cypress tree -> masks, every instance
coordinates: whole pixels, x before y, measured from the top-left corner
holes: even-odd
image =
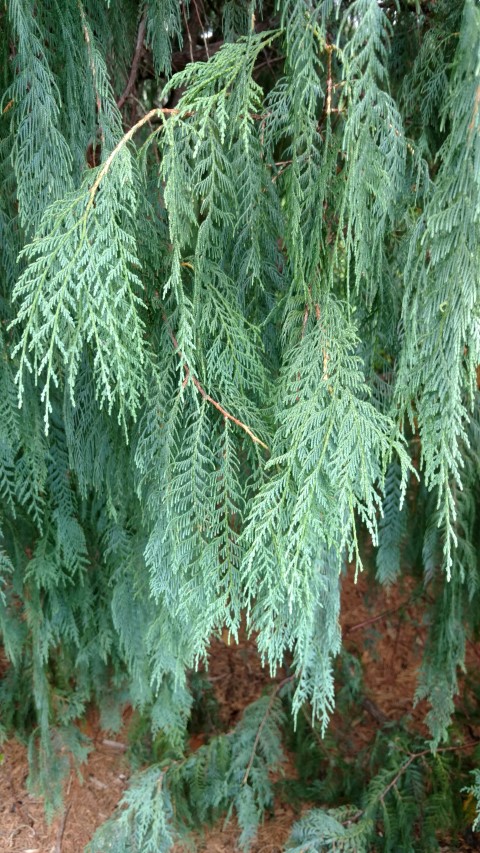
[[[216,5],[160,0],[8,0],[1,10],[0,195],[0,630],[8,664],[0,685],[0,734],[28,737],[31,787],[48,795],[48,809],[57,809],[70,759],[82,763],[89,747],[75,723],[94,702],[112,725],[128,702],[167,738],[175,758],[135,776],[119,813],[92,841],[91,851],[168,851],[183,828],[233,809],[238,817],[243,848],[247,851],[273,791],[269,773],[282,759],[283,706],[278,693],[250,705],[236,729],[213,738],[192,756],[185,751],[185,733],[192,702],[189,673],[207,658],[210,640],[225,628],[236,638],[244,618],[270,671],[289,666],[292,717],[304,709],[325,733],[334,703],[333,663],[340,651],[340,591],[343,572],[362,570],[362,541],[374,544],[378,583],[394,585],[405,565],[407,548],[429,591],[429,633],[416,694],[429,702],[430,758],[418,747],[418,759],[387,764],[369,786],[363,806],[311,811],[292,832],[290,851],[430,849],[411,836],[421,759],[438,764],[451,720],[468,638],[477,636],[480,618],[480,393],[480,3],[476,0],[231,0]],[[384,806],[384,794],[399,773],[411,787],[410,812]],[[470,793],[480,799],[477,771]],[[383,841],[374,827],[385,821]]]

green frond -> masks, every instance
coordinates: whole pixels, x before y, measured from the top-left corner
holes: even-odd
[[[476,802],[476,808],[477,814],[474,822],[472,827],[474,831],[478,831],[479,824],[480,818],[480,770],[475,770],[472,775],[474,776],[474,782],[472,786],[468,789],[469,793],[475,798]]]
[[[160,76],[169,74],[171,70],[171,59],[172,45],[175,39],[182,45],[182,25],[180,4],[174,0],[146,0],[146,27],[147,41],[152,51],[156,74]]]
[[[90,178],[86,179],[80,191],[73,192],[47,209],[35,239],[23,250],[26,266],[14,289],[14,298],[20,303],[15,325],[23,324],[22,336],[12,355],[19,355],[18,381],[20,402],[24,394],[24,370],[32,373],[36,382],[43,382],[42,398],[45,408],[45,428],[52,410],[51,393],[64,378],[73,400],[75,384],[84,348],[89,350],[97,400],[111,411],[115,404],[118,408],[118,419],[124,423],[128,414],[136,415],[145,381],[143,366],[146,358],[141,311],[141,281],[139,277],[134,234],[137,201],[132,191],[132,174],[129,154],[124,150],[117,157],[93,200],[90,194]]]
[[[439,153],[441,166],[427,205],[412,235],[405,280],[404,322],[409,331],[404,343],[398,382],[398,398],[404,410],[411,411],[413,396],[422,442],[422,457],[427,485],[437,490],[438,525],[444,529],[444,565],[447,577],[451,575],[456,544],[456,513],[454,491],[462,488],[462,446],[467,440],[467,429],[473,389],[476,382],[476,366],[480,360],[478,332],[479,277],[478,272],[478,223],[480,175],[478,164],[478,70],[480,59],[480,12],[474,3],[466,2],[453,71],[443,109],[442,124],[450,129]],[[438,325],[433,333],[429,324],[434,316]]]
[[[342,808],[325,810],[315,809],[310,811],[299,821],[295,824],[285,849],[291,853],[318,853],[318,851],[341,851],[341,853],[367,853],[372,832],[371,822],[366,820],[355,823],[357,815],[355,808],[347,806]]]
[[[402,541],[405,535],[407,527],[407,510],[403,503],[402,488],[402,474],[400,466],[396,460],[390,464],[386,475],[381,519],[379,523],[378,539],[379,538],[376,562],[378,580],[383,584],[390,585],[396,581],[401,569],[401,551]]]
[[[3,96],[2,106],[12,101],[11,114],[11,130],[12,140],[11,157],[16,179],[19,214],[23,225],[30,234],[34,233],[46,208],[71,189],[71,175],[72,158],[67,142],[59,127],[61,105],[57,84],[49,66],[32,0],[13,0],[8,5],[9,13],[16,42],[15,71],[12,84]]]
[[[304,648],[306,660],[296,657],[299,673],[311,653],[312,629],[317,619],[317,608],[323,608],[326,599],[325,630],[331,641],[323,651],[321,665],[328,671],[328,657],[338,651],[337,618],[338,587],[331,587],[331,560],[339,569],[345,552],[358,554],[356,527],[358,514],[376,540],[376,514],[380,499],[377,489],[383,487],[387,463],[394,452],[400,456],[403,483],[410,463],[391,421],[377,411],[369,401],[359,359],[354,355],[355,327],[348,325],[340,305],[327,298],[308,325],[303,338],[288,352],[282,373],[277,411],[278,426],[272,456],[268,463],[270,477],[255,499],[244,535],[248,550],[244,561],[243,576],[250,605],[251,625],[258,633],[258,646],[273,670],[280,664],[287,649]],[[314,695],[318,696],[314,710],[325,720],[331,703],[331,682],[316,671]],[[375,448],[372,455],[364,451],[366,447]],[[307,696],[302,694],[296,709]]]

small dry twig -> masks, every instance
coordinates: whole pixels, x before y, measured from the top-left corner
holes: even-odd
[[[115,750],[123,752],[127,751],[127,747],[124,743],[107,739],[103,739],[101,742],[103,745]]]
[[[55,846],[54,853],[61,853],[62,849],[62,842],[65,830],[67,820],[71,805],[70,803],[65,809],[62,818],[57,834]]]
[[[194,63],[193,44],[190,30],[188,25],[188,21],[186,13],[185,4],[183,1],[181,4],[182,12],[184,19],[187,36],[189,45],[189,49],[190,59],[191,63]]]
[[[222,415],[226,419],[230,420],[246,432],[254,443],[258,444],[268,451],[268,446],[260,439],[256,436],[248,426],[231,414],[207,393],[196,376],[192,374],[191,378],[194,385],[204,399],[215,407]],[[179,356],[183,357],[178,342],[175,336],[168,326],[168,321],[166,315],[162,315],[168,330],[169,335],[176,351]],[[190,375],[188,367],[185,364],[185,378],[183,382],[183,388],[188,382]]]
[[[117,101],[117,105],[120,109],[129,97],[134,87],[136,81],[146,30],[146,15],[145,12],[141,19],[138,30],[136,45],[129,77],[125,88],[122,94]]]

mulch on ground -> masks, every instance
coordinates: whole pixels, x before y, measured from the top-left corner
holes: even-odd
[[[423,607],[413,596],[414,585],[410,578],[402,581],[389,592],[373,584],[362,573],[355,584],[352,570],[343,582],[342,626],[345,648],[360,657],[363,666],[366,700],[359,709],[352,737],[353,750],[370,742],[382,718],[397,720],[408,714],[419,733],[425,733],[423,721],[426,710],[424,703],[413,709],[413,699],[426,629],[422,623]],[[97,827],[111,815],[128,783],[129,770],[125,755],[127,738],[126,729],[114,736],[100,729],[97,716],[92,712],[81,728],[91,737],[93,748],[82,770],[82,779],[72,772],[66,785],[64,812],[48,826],[45,820],[42,801],[28,793],[25,786],[28,770],[25,748],[13,739],[1,747],[4,757],[0,769],[0,852],[8,853],[81,853]],[[245,707],[282,679],[284,673],[278,672],[275,680],[262,668],[253,642],[243,637],[238,644],[229,644],[226,637],[212,643],[208,672],[218,703],[222,726],[229,728],[237,723]],[[272,815],[267,816],[251,853],[281,853],[293,822],[298,819],[298,813],[288,804],[276,801]],[[222,823],[194,839],[194,849],[211,853],[235,853],[238,830],[233,820],[226,828]],[[472,665],[478,666],[478,650],[472,650]],[[193,739],[198,746],[204,740],[201,733]],[[286,773],[294,773],[293,765],[285,768]],[[338,725],[334,715],[331,726]]]

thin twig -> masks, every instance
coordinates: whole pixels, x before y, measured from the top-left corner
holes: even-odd
[[[177,108],[172,108],[163,107],[152,109],[136,122],[120,140],[105,161],[102,168],[98,174],[89,192],[89,199],[86,210],[87,215],[93,203],[95,195],[101,182],[110,168],[113,161],[119,152],[133,137],[138,130],[153,119],[169,115],[180,115],[184,118],[188,118],[195,114],[193,111],[182,111]],[[266,116],[254,113],[250,113],[251,117],[256,120],[263,120]]]
[[[480,659],[480,653],[477,649],[474,643],[468,638],[467,639],[467,643],[470,647],[474,655],[479,659]]]
[[[385,798],[389,792],[397,783],[403,774],[415,760],[431,754],[432,749],[426,749],[421,751],[411,754],[408,759],[399,769],[395,776],[387,786],[383,790],[378,798],[379,801],[383,803]],[[446,747],[437,748],[436,753],[444,753],[454,751],[461,751],[478,745],[478,741],[470,741],[464,744]],[[351,822],[355,822],[361,819],[365,814],[367,809],[360,811],[351,818]]]
[[[154,108],[147,113],[138,121],[129,130],[120,140],[107,158],[90,189],[88,202],[86,212],[87,213],[93,203],[95,195],[101,182],[110,168],[113,161],[119,152],[132,138],[139,129],[154,118],[163,115],[175,115],[179,114],[179,109],[161,108]],[[187,117],[189,113],[183,114]]]
[[[89,58],[90,69],[92,73],[93,82],[96,99],[97,112],[99,112],[101,108],[101,103],[99,94],[96,85],[96,71],[95,64],[92,52],[89,27],[87,23],[85,14],[81,0],[78,0],[78,5],[82,21],[82,26],[88,54]]]
[[[386,617],[397,612],[407,606],[411,603],[412,597],[410,597],[394,608],[385,611],[375,616],[365,620],[352,626],[347,627],[343,633],[345,636],[356,631],[382,620]]]
[[[249,427],[226,410],[206,392],[196,376],[192,374],[191,378],[194,385],[204,399],[215,407],[222,415],[226,419],[230,420],[246,432],[254,443],[258,444],[268,451],[269,449],[267,445],[253,433]],[[163,319],[166,324],[170,338],[178,355],[183,357],[178,342],[175,336],[168,326],[167,316],[163,314]],[[185,365],[186,374],[183,385],[184,388],[190,377],[189,369]]]
[[[475,125],[478,112],[480,104],[480,83],[476,89],[474,100],[474,107],[472,117],[468,127],[468,140],[469,144],[470,144]]]
[[[192,380],[195,386],[204,399],[211,403],[223,416],[225,418],[230,420],[246,432],[253,441],[263,447],[264,449],[269,450],[268,446],[262,441],[251,431],[249,427],[229,413],[204,390],[196,377],[192,375]]]
[[[262,62],[254,66],[253,72],[255,73],[265,67],[268,67],[272,74],[274,73],[271,67],[273,65],[284,61],[285,57],[281,56],[273,57],[269,58]]]
[[[103,745],[109,748],[123,752],[127,751],[127,747],[123,742],[116,741],[109,739],[103,739],[101,742]]]
[[[307,303],[304,313],[302,323],[301,339],[303,340],[304,337],[309,316],[309,307]]]
[[[191,35],[190,30],[188,25],[188,21],[186,13],[185,4],[182,0],[181,5],[183,15],[186,29],[189,46],[190,59],[191,63],[194,63],[193,48],[193,44]]]
[[[146,110],[144,104],[136,96],[132,96],[132,100],[134,101],[140,112],[144,115],[146,115]],[[158,149],[158,146],[153,146],[153,151],[155,159],[160,168],[161,160]],[[149,119],[148,124],[153,135],[155,131],[155,127]]]
[[[392,722],[391,718],[382,711],[370,698],[364,697],[361,702],[361,705],[366,712],[380,725],[385,725]]]
[[[71,807],[70,803],[65,809],[62,818],[57,834],[56,842],[55,844],[54,853],[61,853],[62,849],[62,843],[63,837],[65,830],[67,819]]]
[[[327,52],[327,88],[326,111],[327,115],[330,115],[332,110],[332,56],[333,46],[329,44],[326,44],[325,49]]]
[[[296,675],[291,675],[277,684],[271,695],[269,703],[257,731],[253,746],[251,755],[242,781],[242,786],[247,783],[251,770],[262,731],[271,712],[275,700],[279,692],[285,684],[292,682],[295,679]]]
[[[146,12],[142,17],[139,25],[135,50],[132,62],[130,74],[125,89],[117,101],[117,105],[120,109],[129,97],[133,89],[135,84],[139,66],[146,30]]]
[[[394,778],[386,787],[382,792],[379,798],[382,802],[391,789],[395,786],[401,776],[416,759],[431,754],[432,750],[428,749],[411,754],[408,759],[400,768]],[[478,741],[472,741],[465,744],[438,748],[435,753],[444,753],[454,751],[461,751],[478,745]]]
[[[207,41],[206,36],[206,29],[205,25],[202,21],[198,8],[196,0],[193,0],[193,3],[200,28],[202,40],[204,45],[205,53],[206,51],[207,61],[210,57],[209,50]]]

